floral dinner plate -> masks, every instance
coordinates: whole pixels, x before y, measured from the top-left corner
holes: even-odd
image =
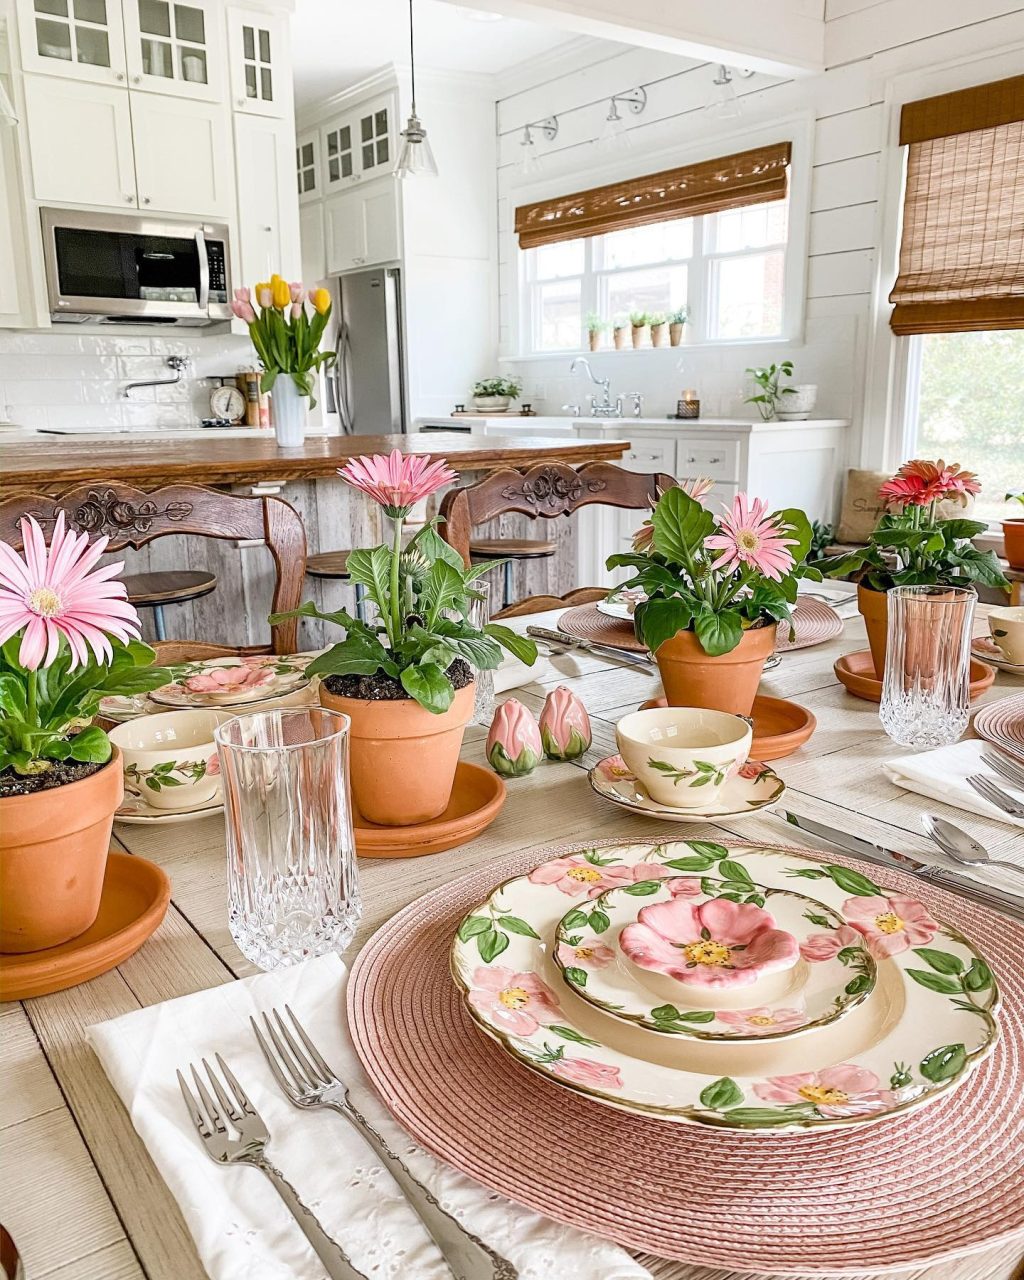
[[[452,944],[451,971],[475,1023],[520,1062],[555,1082],[610,1105],[675,1121],[756,1133],[804,1131],[868,1124],[924,1105],[961,1083],[991,1050],[998,1036],[996,979],[984,957],[955,925],[934,919],[923,903],[877,884],[861,872],[780,849],[677,840],[660,844],[607,845],[559,857],[500,885],[461,921]],[[653,896],[647,887],[683,873],[725,883],[791,891],[813,886],[814,897],[861,937],[876,964],[876,985],[861,1003],[836,1020],[799,1035],[715,1042],[661,1034],[617,1019],[585,1002],[563,983],[553,957],[556,928],[573,904],[589,916],[603,893],[632,886],[637,897]],[[717,939],[709,926],[701,941],[730,947],[719,920]]]
[[[174,707],[232,707],[279,696],[309,684],[305,671],[310,661],[308,655],[292,655],[266,655],[231,657],[184,664],[174,667],[176,680],[149,693],[152,702]]]
[[[785,793],[785,783],[768,765],[757,761],[747,761],[734,776],[727,780],[712,802],[687,809],[669,807],[654,800],[618,754],[601,760],[588,774],[591,786],[598,795],[624,808],[668,821],[683,823],[703,822],[712,817],[739,817],[768,807],[779,801]]]
[[[552,959],[564,982],[583,1000],[613,1016],[662,1034],[691,1036],[703,1040],[760,1040],[801,1034],[834,1021],[867,999],[876,983],[876,963],[863,937],[829,906],[791,890],[761,888],[749,880],[746,868],[739,861],[718,866],[717,874],[672,876],[608,889],[591,902],[571,908],[557,925]],[[766,955],[776,971],[760,972]],[[778,936],[791,941],[779,947]]]

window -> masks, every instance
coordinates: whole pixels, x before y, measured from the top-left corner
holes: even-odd
[[[905,456],[954,461],[978,474],[983,490],[975,501],[974,513],[978,519],[993,522],[1017,514],[1003,500],[1005,493],[1024,487],[1024,432],[1021,427],[1021,406],[1024,402],[1024,330],[923,334],[909,339]]]
[[[777,201],[637,226],[590,237],[545,244],[521,251],[524,349],[528,352],[581,350],[585,345],[584,319],[591,311],[608,323],[631,312],[666,313],[684,306],[689,314],[684,341],[738,341],[783,335],[783,294],[789,201]]]

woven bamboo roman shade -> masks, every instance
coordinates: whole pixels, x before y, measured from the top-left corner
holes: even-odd
[[[786,198],[791,146],[788,141],[717,159],[583,191],[516,208],[515,229],[522,249],[673,219]]]
[[[932,333],[1024,328],[1024,75],[908,104],[901,113],[901,145],[909,145],[899,274],[888,300],[894,304],[890,325],[896,334]]]

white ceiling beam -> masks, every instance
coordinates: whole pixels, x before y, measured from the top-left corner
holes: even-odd
[[[774,75],[817,74],[824,70],[824,0],[686,0],[586,0],[446,0],[462,7],[495,13],[593,37],[649,48],[681,56],[756,70]]]

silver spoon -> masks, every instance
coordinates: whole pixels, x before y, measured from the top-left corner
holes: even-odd
[[[966,866],[998,867],[1015,872],[1024,878],[1024,866],[1004,859],[993,859],[984,847],[961,829],[941,817],[927,813],[922,816],[922,824],[925,832],[942,851],[955,861]]]

